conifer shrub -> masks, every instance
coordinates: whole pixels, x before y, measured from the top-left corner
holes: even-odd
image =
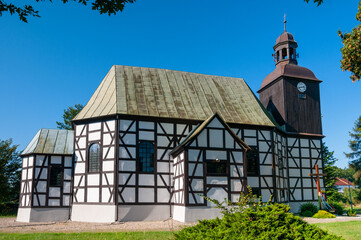
[[[313,218],[336,218],[336,216],[331,213],[328,212],[324,210],[319,210],[315,215],[314,213]]]
[[[309,203],[305,203],[300,205],[299,211],[302,216],[305,216],[302,214],[306,211],[310,211],[312,214],[313,215],[318,212],[318,207],[312,203],[310,201]]]
[[[344,211],[345,212],[344,208],[342,204],[337,202],[333,202],[329,203],[335,208],[335,214],[339,215],[343,215]]]
[[[303,212],[302,213],[301,215],[305,217],[312,217],[314,214],[310,211],[307,210]]]
[[[202,220],[195,226],[185,228],[175,234],[175,239],[189,239],[193,240],[202,239],[282,239],[288,240],[301,239],[313,239],[332,240],[343,239],[335,235],[332,235],[314,225],[311,225],[305,222],[299,217],[289,213],[290,208],[288,205],[268,202],[263,204],[260,198],[257,198],[251,194],[245,195],[241,195],[239,202],[235,204],[228,202],[219,203],[218,200],[206,199],[216,204],[216,208],[220,209],[224,217],[208,220]]]

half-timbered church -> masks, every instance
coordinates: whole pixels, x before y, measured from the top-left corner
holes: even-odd
[[[310,176],[316,164],[322,169],[321,139],[322,135],[319,88],[320,80],[308,69],[297,65],[297,44],[292,34],[285,31],[277,39],[274,47],[275,70],[264,79],[258,91],[258,99],[243,79],[152,68],[121,66],[113,65],[86,105],[73,120],[73,131],[41,129],[22,153],[23,163],[18,221],[51,221],[68,220],[90,222],[100,222],[162,220],[170,218],[183,222],[188,222],[219,216],[219,212],[203,196],[222,201],[226,199],[236,202],[242,192],[247,191],[247,185],[266,202],[272,196],[273,201],[289,204],[294,212],[302,202],[317,201],[316,182]]]

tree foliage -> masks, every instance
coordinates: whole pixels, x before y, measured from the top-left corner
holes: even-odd
[[[355,170],[354,177],[358,185],[360,185],[361,179],[361,115],[355,122],[352,132],[349,132],[350,137],[349,144],[351,151],[350,153],[346,153],[346,157],[352,160],[350,162],[350,167],[354,169]]]
[[[313,0],[313,2],[317,4],[317,6],[321,5],[323,2],[323,0]],[[310,1],[308,0],[303,0],[308,3]]]
[[[77,2],[86,6],[90,4],[92,9],[93,10],[97,10],[101,14],[114,15],[120,11],[121,13],[127,3],[133,3],[137,0],[61,0],[64,4],[70,1]],[[24,6],[15,5],[12,3],[6,3],[5,0],[0,0],[0,17],[6,12],[10,13],[11,15],[16,14],[18,15],[21,21],[26,22],[28,17],[31,16],[36,17],[40,17],[39,11],[35,10],[31,5],[22,5]],[[42,2],[47,0],[34,0],[37,2]],[[53,0],[49,0],[51,2]]]
[[[56,122],[57,126],[58,129],[62,129],[71,130],[72,128],[71,124],[71,120],[82,110],[84,106],[81,104],[77,104],[73,107],[69,107],[69,108],[64,110],[63,118],[63,122]]]
[[[18,201],[20,188],[21,163],[21,159],[19,156],[19,152],[17,151],[18,145],[13,145],[12,138],[7,140],[0,140],[0,203],[12,201]]]
[[[359,24],[349,33],[344,33],[339,30],[338,33],[344,46],[341,49],[342,56],[341,65],[341,69],[344,71],[350,71],[351,75],[350,77],[353,82],[360,80],[361,74],[361,24]],[[358,6],[358,11],[356,15],[356,19],[361,22],[361,0]]]
[[[325,183],[326,187],[333,188],[336,181],[338,181],[334,178],[338,177],[336,175],[336,169],[337,167],[335,165],[336,161],[338,161],[339,160],[334,157],[334,153],[333,151],[329,151],[328,147],[326,146],[324,142],[322,144],[322,148],[324,167],[324,171],[327,175],[324,178]]]

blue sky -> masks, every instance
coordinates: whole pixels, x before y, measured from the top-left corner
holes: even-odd
[[[336,30],[349,31],[358,23],[355,19],[358,1],[352,0],[327,0],[319,7],[312,3],[307,4],[300,0],[265,1],[235,0],[216,1],[212,0],[171,0],[139,0],[134,4],[128,5],[123,13],[113,16],[101,15],[87,7],[75,3],[63,4],[59,1],[36,3],[32,5],[40,11],[41,18],[29,18],[29,24],[20,22],[17,17],[6,14],[0,17],[0,107],[1,111],[0,124],[0,139],[13,138],[14,143],[19,144],[23,150],[40,128],[56,128],[56,121],[61,120],[64,109],[77,103],[86,104],[100,82],[112,65],[124,65],[162,68],[209,74],[244,78],[255,93],[259,88],[262,81],[274,68],[274,63],[271,55],[276,38],[283,32],[283,14],[287,14],[287,30],[292,33],[298,43],[299,65],[310,68],[322,82],[321,87],[321,102],[323,130],[326,143],[339,160],[337,165],[341,167],[347,166],[347,160],[342,153],[348,151],[348,132],[352,129],[354,122],[361,113],[360,103],[361,82],[352,83],[348,73],[340,70],[340,50],[342,46]]]

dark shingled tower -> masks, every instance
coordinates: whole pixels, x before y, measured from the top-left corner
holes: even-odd
[[[319,85],[321,81],[317,79],[313,72],[306,68],[298,66],[296,50],[297,44],[292,34],[287,32],[285,27],[284,32],[277,38],[275,46],[273,48],[275,52],[274,57],[276,69],[263,80],[261,87],[258,91],[260,100],[265,107],[269,111],[280,126],[286,131],[290,133],[320,135],[322,134]]]

